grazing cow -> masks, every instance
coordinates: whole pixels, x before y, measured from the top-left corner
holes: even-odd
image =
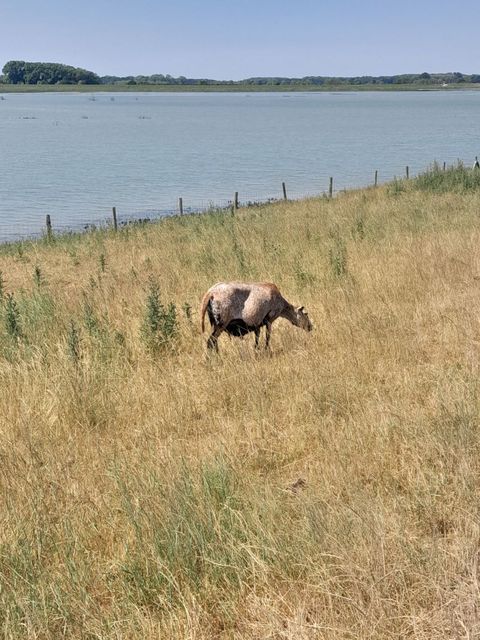
[[[303,307],[294,307],[282,296],[276,285],[269,283],[259,283],[224,282],[213,285],[206,293],[202,301],[201,312],[202,333],[205,329],[205,316],[207,312],[212,328],[212,332],[207,343],[208,348],[218,350],[218,338],[223,331],[231,335],[241,337],[250,332],[255,332],[255,347],[258,348],[261,327],[266,326],[266,348],[268,348],[270,339],[272,323],[280,317],[287,319],[294,325],[308,331],[312,331],[312,324]]]

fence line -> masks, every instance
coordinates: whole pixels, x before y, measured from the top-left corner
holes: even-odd
[[[221,210],[235,212],[241,207],[257,206],[281,201],[294,200],[312,197],[322,197],[332,198],[340,193],[350,190],[369,187],[377,187],[379,183],[380,172],[377,168],[372,174],[372,181],[368,184],[361,185],[350,182],[348,187],[342,188],[334,188],[336,183],[334,176],[330,176],[323,191],[309,193],[303,192],[296,195],[294,191],[289,190],[290,195],[287,199],[287,181],[280,182],[278,193],[273,197],[241,197],[240,192],[234,191],[232,199],[221,199],[189,205],[183,195],[178,197],[178,205],[161,209],[147,209],[134,213],[121,213],[117,205],[113,205],[111,219],[104,215],[88,219],[84,217],[76,219],[60,220],[51,213],[46,214],[44,218],[46,224],[42,225],[36,216],[28,215],[29,220],[21,222],[14,226],[14,230],[10,234],[0,220],[0,243],[13,242],[20,240],[34,239],[44,236],[50,238],[55,233],[79,232],[93,230],[99,228],[112,228],[116,230],[126,225],[151,222],[174,215],[198,214],[207,212],[211,210]],[[408,164],[404,169],[404,178],[409,179],[412,174]],[[383,182],[387,182],[397,177],[393,176]],[[443,161],[443,170],[448,166]],[[27,228],[29,221],[33,228]]]

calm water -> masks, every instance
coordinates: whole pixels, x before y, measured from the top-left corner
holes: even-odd
[[[206,207],[210,203],[225,204],[237,190],[242,201],[281,197],[281,181],[287,182],[288,196],[295,197],[327,191],[329,175],[334,176],[336,189],[372,183],[374,171],[378,168],[380,181],[404,174],[406,164],[414,174],[436,159],[450,163],[460,158],[471,164],[480,151],[480,92],[371,93],[157,94],[6,94],[0,103],[0,241],[41,232],[47,212],[51,214],[54,228],[78,227],[108,219],[115,204],[121,220],[131,216],[147,216],[174,210],[179,196],[183,197],[184,207]]]

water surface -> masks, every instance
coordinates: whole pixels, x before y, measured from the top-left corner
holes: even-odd
[[[244,93],[136,93],[109,93],[7,94],[0,101],[0,241],[41,233],[47,212],[51,215],[54,229],[79,228],[88,223],[98,223],[110,218],[112,206],[116,206],[121,221],[131,216],[144,217],[175,210],[180,195],[186,209],[226,204],[238,190],[241,202],[280,197],[282,180],[286,182],[289,197],[317,194],[328,189],[329,176],[334,176],[336,189],[371,184],[376,168],[382,181],[404,174],[406,164],[414,174],[435,160],[451,163],[460,158],[471,164],[475,155],[480,155],[480,93],[472,91],[446,92]]]

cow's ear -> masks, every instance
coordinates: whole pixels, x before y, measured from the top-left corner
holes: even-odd
[[[298,308],[298,310],[299,312],[303,312],[304,310],[304,306],[302,306]]]

